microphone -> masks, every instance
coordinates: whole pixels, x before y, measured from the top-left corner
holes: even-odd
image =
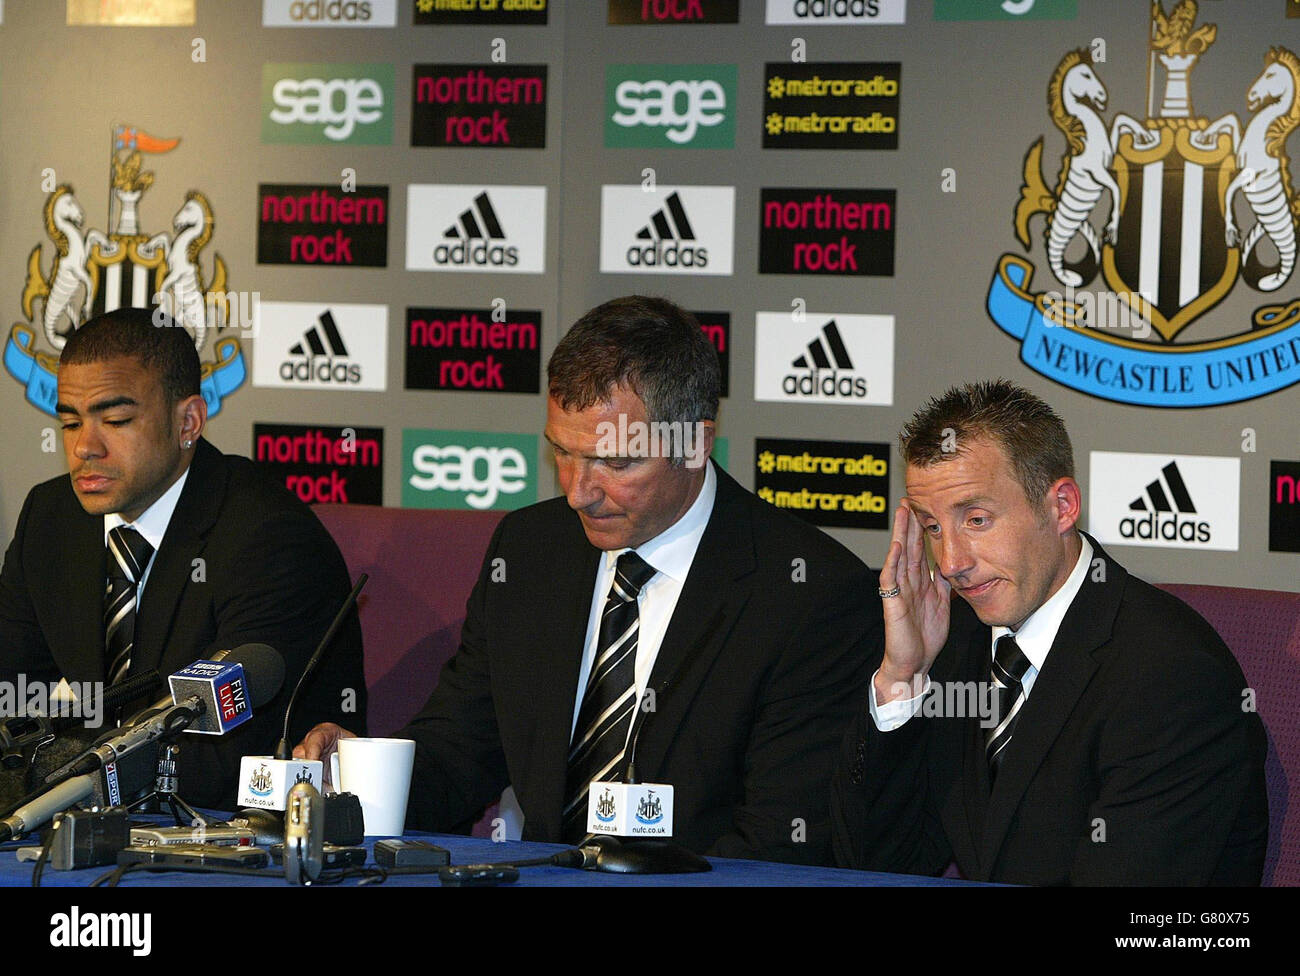
[[[170,677],[175,699],[163,699],[165,706],[152,706],[133,717],[130,723],[102,738],[99,743],[47,778],[46,783],[95,771],[133,753],[148,743],[176,734],[199,722],[195,731],[222,734],[251,717],[253,707],[262,707],[275,697],[283,681],[284,663],[278,652],[264,644],[245,644],[231,651],[220,652],[221,660],[230,659],[230,663],[223,666],[219,662],[199,661]]]
[[[262,658],[266,667],[275,668],[274,664],[267,663],[266,652],[273,654],[278,658],[278,653],[268,645],[260,643],[250,643],[231,648],[221,649],[202,660],[213,662],[221,662],[230,659],[243,664],[244,655],[250,654]],[[148,706],[123,719],[122,725],[127,727],[151,713],[170,707],[174,702],[173,695],[169,692]],[[276,681],[277,690],[283,679],[283,665],[281,660],[279,677]],[[267,672],[273,675],[274,671]]]
[[[355,604],[361,590],[369,576],[363,572],[333,620],[299,678],[285,710],[281,738],[271,756],[243,756],[240,767],[240,785],[237,801],[240,807],[280,811],[288,809],[291,789],[298,783],[306,783],[314,787],[323,783],[323,763],[319,760],[294,760],[289,740],[291,716],[300,692]]]
[[[592,843],[600,848],[601,864],[597,869],[628,873],[665,873],[700,870],[701,858],[668,840],[674,833],[674,785],[639,782],[636,766],[636,749],[650,710],[639,706],[636,710],[626,749],[622,780],[613,782],[592,781],[589,786],[587,830],[594,835]],[[656,699],[664,693],[686,666],[707,646],[724,617],[720,608],[710,620],[703,637],[690,648],[676,669],[654,689]]]
[[[83,774],[69,779],[19,807],[14,813],[0,821],[0,843],[18,837],[45,824],[56,814],[82,801],[94,793],[97,777],[93,774]]]
[[[324,652],[340,629],[347,614],[355,604],[363,587],[368,580],[368,574],[362,573],[330,625],[317,648],[308,662],[294,689],[284,715],[282,735],[274,754],[275,760],[292,760],[292,747],[289,741],[289,730],[292,711],[302,687],[323,656]]]

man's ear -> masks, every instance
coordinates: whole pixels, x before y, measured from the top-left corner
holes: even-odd
[[[1076,481],[1069,476],[1056,480],[1049,490],[1048,495],[1050,509],[1049,516],[1059,534],[1063,535],[1073,530],[1081,516],[1082,510],[1081,491]]]
[[[187,443],[191,448],[201,436],[205,427],[208,414],[206,402],[201,395],[191,395],[178,402],[174,408],[174,417],[178,433],[178,445],[188,450]]]
[[[714,445],[716,432],[716,422],[712,420],[703,420],[694,422],[694,436],[689,439],[689,450],[685,452],[685,464],[692,469],[702,468],[707,462],[712,453]]]

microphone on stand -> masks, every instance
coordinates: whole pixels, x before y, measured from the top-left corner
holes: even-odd
[[[297,760],[292,758],[292,747],[289,740],[291,717],[301,691],[356,603],[359,594],[369,577],[362,573],[325,633],[294,688],[284,712],[282,736],[271,756],[245,756],[241,759],[237,800],[240,807],[267,810],[287,810],[291,790],[297,783],[306,782],[314,787],[323,783],[323,763],[319,760]]]

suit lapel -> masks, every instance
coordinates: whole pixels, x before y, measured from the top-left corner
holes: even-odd
[[[653,781],[695,695],[709,669],[709,663],[717,656],[750,597],[750,587],[739,582],[755,571],[753,532],[744,489],[716,465],[717,486],[713,509],[657,655],[647,686],[655,692],[655,713],[646,717],[647,728],[636,745],[639,779]]]
[[[983,728],[979,722],[966,722],[962,743],[963,769],[962,773],[963,795],[970,846],[977,859],[977,869],[970,877],[984,876],[982,839],[988,814],[989,796],[989,777]],[[960,672],[961,679],[984,683],[989,680],[989,664],[991,641],[991,630],[981,623],[972,631],[967,648],[967,657]]]
[[[103,517],[86,513],[73,493],[69,482],[68,494],[69,508],[58,530],[61,552],[54,554],[59,570],[52,582],[52,592],[57,594],[61,609],[56,617],[59,637],[50,641],[51,650],[62,673],[74,680],[105,680],[107,667],[104,658],[104,605],[107,575]]]
[[[1094,557],[1105,560],[1105,573],[1099,583],[1090,569],[1081,588],[1066,613],[1044,665],[1022,710],[990,798],[983,847],[985,864],[991,869],[1009,828],[1013,816],[1033,778],[1085,690],[1097,666],[1092,653],[1109,639],[1127,574],[1089,537]]]
[[[520,645],[534,659],[525,666],[540,676],[534,687],[535,698],[528,708],[537,716],[536,732],[531,739],[531,757],[517,769],[510,769],[512,777],[522,777],[533,771],[526,795],[537,796],[538,824],[542,836],[559,837],[568,761],[578,680],[595,581],[602,553],[589,543],[575,514],[573,517],[574,538],[559,551],[547,554],[544,587],[545,603],[539,605],[524,627],[529,633],[547,635],[546,640],[533,638]]]
[[[220,453],[204,440],[200,439],[186,482],[148,574],[137,619],[131,673],[159,667],[173,629],[175,615],[186,587],[191,584],[196,568],[192,560],[200,557],[206,544],[206,537],[217,517],[225,491],[225,471],[220,462]]]

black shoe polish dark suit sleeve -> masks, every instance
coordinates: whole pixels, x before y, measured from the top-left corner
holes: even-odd
[[[869,570],[829,536],[756,498],[718,468],[716,503],[650,675],[656,710],[647,715],[636,754],[640,780],[675,786],[675,839],[691,849],[716,855],[814,863],[829,862],[828,788],[835,751],[880,654],[882,623]],[[468,605],[462,641],[421,714],[402,733],[418,741],[408,821],[419,827],[444,830],[471,821],[511,783],[525,815],[524,839],[559,841],[568,749],[583,645],[600,553],[587,541],[576,513],[560,497],[507,515],[493,538]]]
[[[182,735],[181,795],[191,803],[221,808],[233,807],[241,755],[270,753],[279,738],[284,709],[293,686],[351,587],[338,547],[311,511],[282,487],[267,480],[248,459],[222,454],[201,438],[175,511],[147,576],[138,614],[131,674],[155,667],[164,677],[213,652],[255,642],[267,643],[285,657],[286,677],[280,693],[250,721],[223,737]],[[65,474],[35,487],[26,499],[0,575],[0,679],[13,680],[20,671],[32,680],[104,681],[106,669],[102,620],[105,572],[103,517],[85,513]],[[360,626],[353,612],[298,701],[291,741],[298,741],[315,722],[330,720],[362,734],[366,704]]]

